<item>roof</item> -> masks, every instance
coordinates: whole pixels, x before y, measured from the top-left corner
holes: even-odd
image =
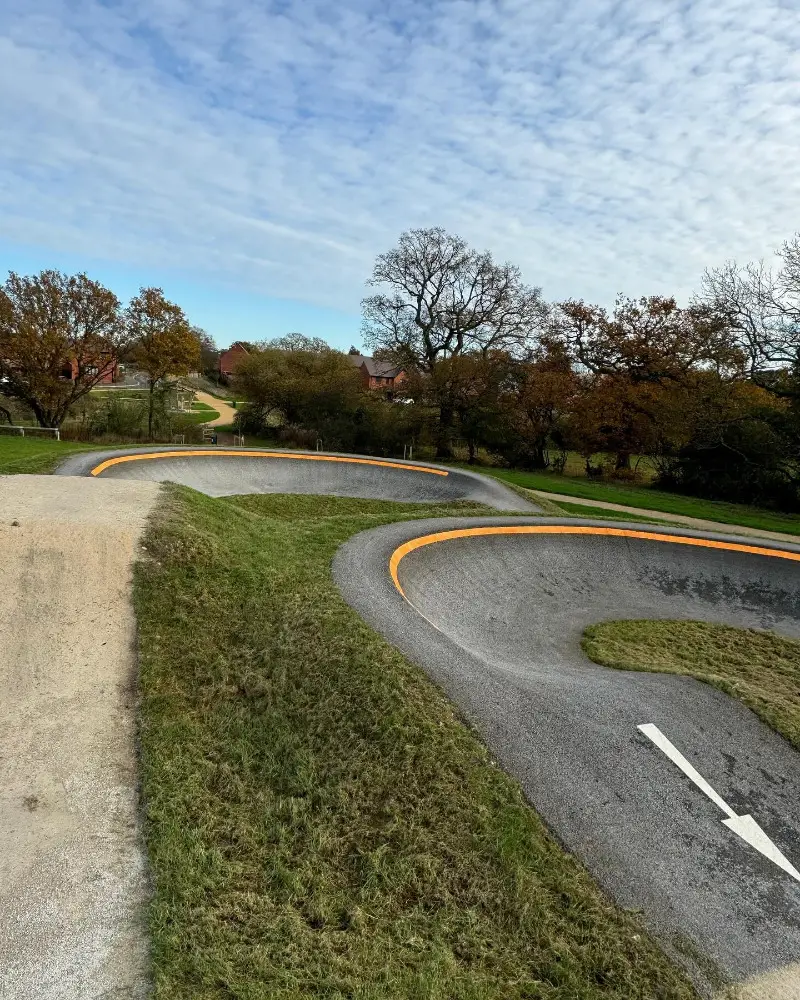
[[[394,378],[405,369],[401,366],[395,365],[390,362],[384,361],[367,356],[350,354],[348,356],[353,364],[358,367],[365,366],[368,374],[372,377]]]
[[[230,347],[220,353],[227,353],[227,351],[235,350],[239,350],[245,353],[249,353],[246,347],[241,342],[237,341],[230,345]]]

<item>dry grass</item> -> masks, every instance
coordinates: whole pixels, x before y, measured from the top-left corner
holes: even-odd
[[[741,629],[698,621],[669,621],[630,620],[607,622],[589,627],[584,634],[583,649],[591,659],[606,666],[619,669],[640,670],[688,675],[715,686],[742,701],[766,722],[800,750],[800,641],[779,636],[771,632],[749,629]]]

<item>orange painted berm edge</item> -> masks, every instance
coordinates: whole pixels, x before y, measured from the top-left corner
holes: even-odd
[[[432,474],[442,476],[449,476],[447,471],[420,466],[366,458],[295,454],[280,452],[271,452],[236,449],[230,450],[218,449],[216,450],[196,450],[156,452],[119,456],[106,460],[91,470],[91,476],[98,476],[109,467],[126,462],[165,458],[234,456],[239,457],[252,457],[335,462],[378,466]]]
[[[510,525],[506,526],[486,526],[445,531],[419,537],[406,542],[393,551],[389,565],[390,573],[395,586],[403,598],[407,599],[398,577],[398,567],[404,557],[418,548],[448,540],[476,536],[523,534],[559,534],[615,536],[732,551],[787,559],[800,562],[800,553],[751,545],[652,532],[643,530],[575,525]]]

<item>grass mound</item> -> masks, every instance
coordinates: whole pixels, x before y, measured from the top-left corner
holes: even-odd
[[[631,620],[606,622],[589,627],[584,634],[583,649],[592,660],[606,666],[619,669],[640,670],[688,675],[715,686],[742,701],[764,721],[800,750],[800,641],[753,629],[741,629],[698,621],[670,621]]]
[[[353,533],[381,523],[417,517],[489,513],[477,505],[418,505],[324,497],[253,496],[217,500],[173,486],[146,542],[149,557],[137,567],[135,586],[141,662],[141,739],[148,842],[156,891],[151,913],[157,998],[242,998],[505,1000],[689,1000],[693,989],[643,932],[636,918],[616,908],[549,835],[512,780],[495,767],[488,753],[427,678],[363,623],[341,598],[329,574],[334,551]]]

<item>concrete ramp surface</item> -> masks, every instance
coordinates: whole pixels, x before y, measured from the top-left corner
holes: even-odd
[[[408,461],[329,453],[255,449],[161,447],[90,453],[72,457],[59,467],[58,475],[90,475],[94,477],[174,482],[191,487],[210,496],[220,496],[255,493],[288,493],[330,495],[414,502],[445,502],[463,500],[483,503],[500,510],[532,511],[538,508],[498,481],[464,470]]]
[[[579,647],[586,625],[618,618],[685,618],[767,629],[800,638],[800,547],[636,525],[547,520],[449,519],[384,526],[354,537],[338,552],[333,572],[345,597],[369,622],[434,677],[477,727],[503,766],[520,781],[528,797],[560,840],[575,853],[621,905],[640,911],[667,951],[686,967],[706,996],[730,983],[767,982],[769,991],[741,994],[793,1000],[800,994],[800,755],[731,696],[686,677],[609,670],[589,662]]]

